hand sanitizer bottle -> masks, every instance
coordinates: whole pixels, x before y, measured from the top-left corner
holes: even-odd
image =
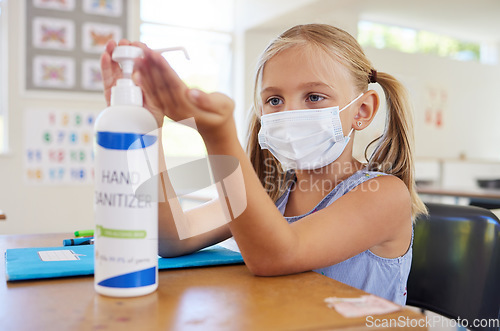
[[[134,59],[143,55],[141,48],[131,46],[117,46],[112,55],[112,60],[119,63],[122,69],[123,76],[111,90],[111,105],[100,113],[95,122],[95,197],[94,205],[95,213],[95,290],[100,294],[117,297],[130,297],[143,295],[156,291],[158,284],[158,208],[157,199],[158,185],[153,179],[158,173],[158,150],[157,123],[152,114],[143,107],[142,90],[131,81]],[[138,186],[147,182],[146,189],[137,190]]]

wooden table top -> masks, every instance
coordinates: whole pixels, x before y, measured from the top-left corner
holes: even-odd
[[[7,248],[60,246],[63,238],[70,238],[71,234],[46,234],[42,235],[22,235],[0,236],[0,330],[7,330],[192,330],[295,330],[368,329],[366,317],[346,318],[327,306],[323,300],[327,297],[356,297],[366,293],[313,272],[277,277],[257,277],[252,275],[244,265],[219,266],[159,271],[159,290],[149,295],[133,298],[110,298],[95,293],[93,286],[93,277],[79,277],[13,282],[6,282],[4,254]],[[373,317],[377,319],[412,320],[417,324],[424,316],[406,308],[398,312]]]
[[[417,192],[420,194],[439,195],[444,196],[448,196],[463,197],[484,199],[491,200],[500,200],[500,190],[496,189],[470,188],[450,188],[435,186],[417,186]]]

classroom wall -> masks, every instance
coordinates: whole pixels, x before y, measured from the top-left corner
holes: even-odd
[[[500,138],[500,131],[496,129],[500,121],[500,106],[497,101],[498,92],[500,88],[500,83],[498,78],[500,74],[500,66],[485,65],[475,62],[465,62],[447,59],[435,56],[418,54],[408,54],[394,51],[369,48],[365,51],[378,70],[390,73],[401,79],[410,91],[414,107],[416,148],[416,158],[453,158],[500,161],[500,149],[498,145]],[[442,127],[436,126],[434,117],[432,123],[426,122],[426,112],[435,102],[431,101],[430,91],[445,92],[447,99],[442,107]]]
[[[24,140],[23,127],[25,109],[42,109],[72,111],[102,110],[106,105],[102,96],[88,96],[84,97],[71,95],[39,93],[26,94],[21,87],[23,82],[21,78],[24,71],[23,63],[24,59],[23,47],[24,19],[24,1],[10,1],[8,3],[8,96],[8,123],[10,150],[7,155],[0,155],[0,207],[7,215],[7,221],[0,221],[0,234],[67,232],[94,227],[93,212],[93,185],[84,185],[36,186],[27,184],[24,179]],[[138,7],[131,10],[138,12]],[[138,24],[132,19],[131,24]]]

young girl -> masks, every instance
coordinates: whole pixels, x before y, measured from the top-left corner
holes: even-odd
[[[203,138],[209,155],[228,155],[237,159],[241,168],[247,207],[243,213],[227,224],[205,233],[182,240],[178,237],[172,216],[181,214],[186,222],[211,221],[224,217],[219,201],[215,200],[184,213],[175,199],[160,204],[160,255],[167,256],[185,254],[234,236],[247,266],[252,273],[262,276],[283,275],[311,270],[401,304],[406,302],[406,284],[411,265],[413,232],[412,220],[417,214],[427,212],[415,190],[413,174],[412,135],[408,101],[403,86],[389,74],[376,72],[355,39],[343,30],[328,25],[311,24],[292,27],[274,40],[263,53],[259,63],[255,83],[255,97],[247,155],[238,141],[233,115],[234,104],[228,97],[218,93],[208,94],[186,86],[161,56],[139,43],[133,43],[143,48],[145,57],[136,61],[136,81],[143,89],[146,105],[155,116],[160,128],[164,115],[176,121],[194,117],[198,130]],[[360,163],[352,155],[355,132],[366,128],[372,121],[379,106],[379,98],[376,92],[368,89],[369,82],[382,85],[387,101],[387,121],[385,130],[367,164]],[[120,71],[109,59],[115,45],[112,41],[101,58],[106,94],[109,101],[109,90]]]

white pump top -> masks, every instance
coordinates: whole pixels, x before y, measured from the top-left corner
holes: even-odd
[[[133,83],[131,77],[134,65],[134,59],[143,56],[143,52],[141,48],[134,46],[116,46],[112,55],[112,60],[119,63],[123,74],[123,78],[117,80],[116,86],[113,86],[111,90],[111,106],[118,105],[130,105],[143,106],[143,98],[141,89]]]
[[[111,101],[110,99],[111,106],[118,105],[132,105],[143,106],[143,98],[141,89],[133,83],[131,77],[134,65],[134,61],[136,58],[143,57],[144,54],[141,48],[134,46],[127,46],[116,46],[112,55],[112,60],[120,64],[124,78],[117,80],[116,86],[113,86],[111,90]],[[157,49],[156,51],[162,53],[172,51],[183,51],[186,59],[190,59],[184,47],[172,47],[170,48]]]
[[[143,57],[143,52],[141,48],[134,46],[116,46],[113,52],[112,56],[112,60],[119,63],[121,67],[124,78],[130,78],[133,71],[134,59],[136,58]]]

